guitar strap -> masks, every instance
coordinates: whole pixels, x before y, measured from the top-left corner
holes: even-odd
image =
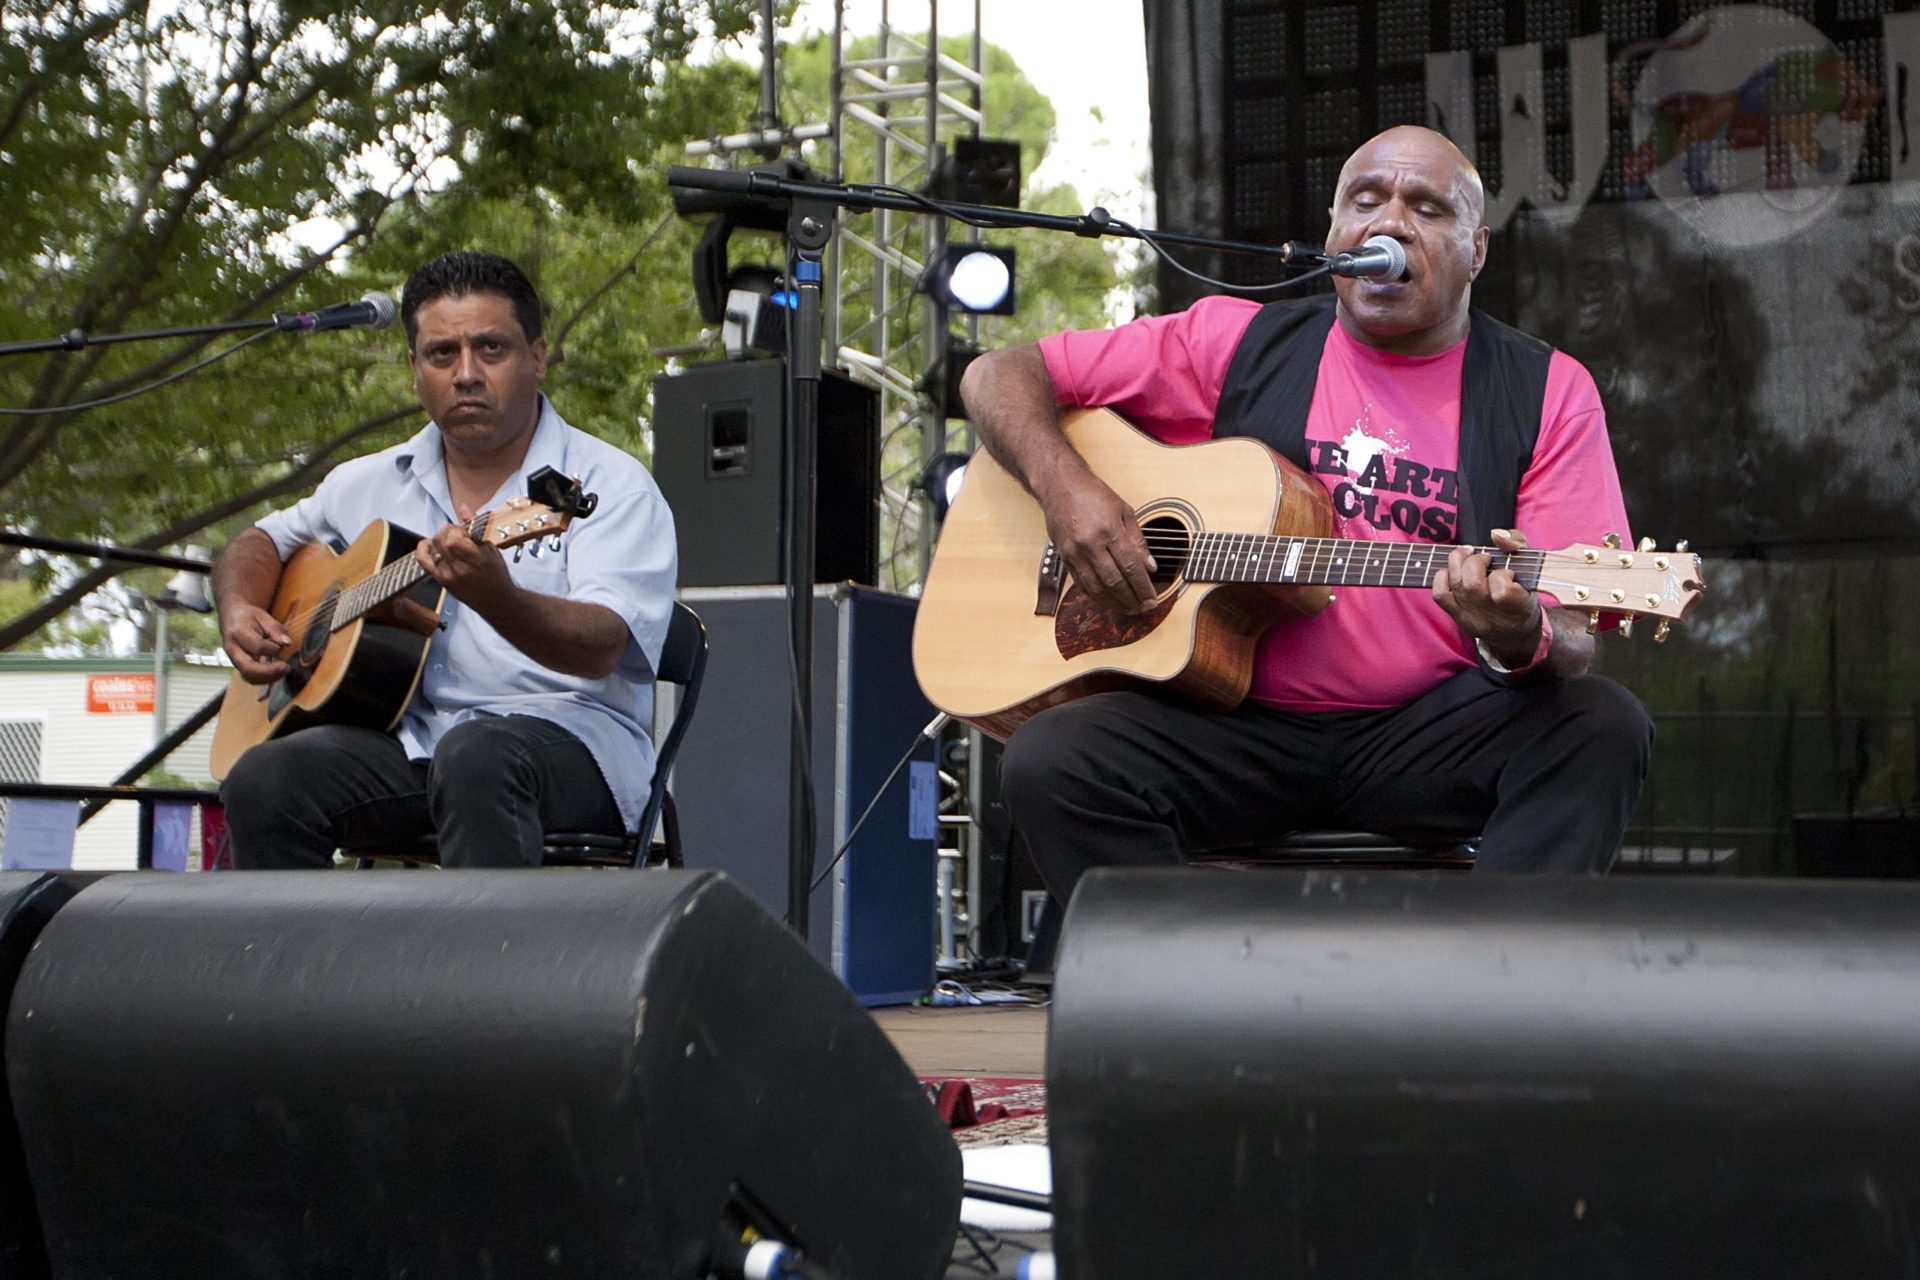
[[[1463,363],[1459,437],[1458,540],[1470,544],[1486,544],[1492,529],[1512,527],[1519,484],[1530,462],[1539,432],[1552,347],[1474,310]],[[1257,312],[1232,356],[1216,412],[1213,435],[1256,437],[1304,470],[1310,470],[1306,441],[1306,423],[1325,342],[1335,320],[1335,296],[1328,294],[1308,299],[1269,304]]]

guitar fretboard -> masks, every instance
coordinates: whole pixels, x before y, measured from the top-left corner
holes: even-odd
[[[1429,585],[1435,573],[1443,569],[1454,546],[1425,543],[1403,543],[1231,533],[1202,533],[1193,539],[1184,575],[1190,580],[1205,582],[1250,582],[1319,585],[1418,587]],[[1491,554],[1491,567],[1509,569],[1519,584],[1531,590],[1539,587],[1546,552],[1530,550],[1510,553],[1493,547],[1468,547],[1471,552]]]
[[[336,631],[409,589],[428,575],[415,556],[409,552],[388,563],[379,570],[342,591],[335,602],[333,616],[326,621],[329,632]],[[485,530],[492,513],[483,511],[464,526],[467,534],[477,540]]]

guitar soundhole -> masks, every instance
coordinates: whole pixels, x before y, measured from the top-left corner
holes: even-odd
[[[1142,529],[1150,552],[1154,557],[1157,566],[1150,577],[1157,593],[1164,593],[1184,575],[1191,553],[1192,533],[1185,523],[1173,515],[1163,514],[1149,517],[1142,522]]]
[[[300,640],[299,666],[310,670],[316,665],[326,648],[332,632],[331,620],[338,600],[338,588],[327,592],[314,608]]]

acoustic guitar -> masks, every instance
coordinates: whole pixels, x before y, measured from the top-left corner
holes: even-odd
[[[1063,430],[1093,471],[1133,507],[1155,562],[1156,605],[1136,615],[1100,609],[1077,586],[1051,543],[1038,502],[984,450],[975,452],[947,517],[925,582],[913,636],[914,669],[929,702],[1000,740],[1041,709],[1094,692],[1139,685],[1163,688],[1224,710],[1238,705],[1249,688],[1256,641],[1276,620],[1319,612],[1342,585],[1428,588],[1453,546],[1330,538],[1334,515],[1327,488],[1260,442],[1238,437],[1185,446],[1161,445],[1106,409],[1068,413]],[[1603,545],[1575,545],[1559,551],[1482,549],[1527,588],[1551,592],[1564,606],[1591,610],[1590,628],[1605,614],[1619,614],[1629,635],[1634,617],[1656,617],[1658,641],[1704,592],[1700,558],[1686,550],[1623,549],[1612,534]]]
[[[222,780],[242,753],[258,743],[317,724],[348,724],[393,732],[418,686],[445,593],[413,556],[421,536],[382,519],[372,523],[341,553],[317,542],[298,549],[286,562],[269,611],[289,632],[289,672],[270,684],[252,685],[235,674],[223,699],[210,752],[210,772]],[[504,550],[530,544],[533,555],[550,542],[555,551],[568,524],[593,512],[597,496],[582,493],[577,482],[546,466],[528,477],[529,493],[476,516],[466,527],[470,536]]]

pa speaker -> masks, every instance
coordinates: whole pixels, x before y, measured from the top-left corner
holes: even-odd
[[[35,1205],[10,1097],[0,1093],[0,1276],[8,1280],[33,1280],[50,1274]],[[51,916],[73,896],[83,879],[37,871],[0,873],[0,1003],[10,996],[26,958]],[[9,1048],[5,1029],[0,1027],[0,1055]]]
[[[7,1068],[56,1276],[705,1277],[718,1249],[757,1233],[794,1244],[830,1275],[869,1280],[939,1276],[953,1243],[959,1200],[959,1154],[911,1073],[870,1018],[785,929],[721,876],[695,872],[577,873],[492,871],[400,874],[288,873],[118,877],[85,890],[53,920],[24,969],[8,1021]]]
[[[784,584],[787,575],[779,517],[784,505],[783,443],[788,368],[781,358],[704,363],[654,380],[654,476],[673,511],[679,538],[681,587],[707,587]],[[816,480],[815,578],[819,582],[878,582],[879,429],[878,392],[831,372],[819,382],[816,457],[805,461]]]
[[[1066,917],[1051,1016],[1048,1081],[1056,1246],[1063,1276],[1082,1280],[1175,1275],[1476,1278],[1829,1277],[1862,1280],[1914,1275],[1920,1235],[1920,887],[1745,881],[1640,881],[1408,873],[1100,871],[1084,878]]]

